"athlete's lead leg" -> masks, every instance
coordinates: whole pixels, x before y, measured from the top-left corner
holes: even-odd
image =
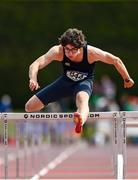
[[[81,92],[78,92],[76,96],[76,100],[77,112],[74,113],[74,121],[76,124],[75,130],[77,133],[81,133],[83,124],[85,123],[88,117],[89,111],[89,104],[88,106],[89,97],[88,93],[83,91],[79,91]]]

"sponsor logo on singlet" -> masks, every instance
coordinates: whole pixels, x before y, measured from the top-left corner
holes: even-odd
[[[88,73],[85,73],[77,71],[67,71],[66,74],[66,76],[74,81],[78,81],[82,80],[88,76]]]
[[[70,66],[70,63],[66,62],[65,64],[66,66]]]

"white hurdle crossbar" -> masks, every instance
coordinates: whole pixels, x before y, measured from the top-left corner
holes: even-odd
[[[95,113],[90,112],[89,115],[89,120],[96,120],[100,119],[101,120],[105,119],[107,120],[108,119],[113,121],[113,148],[114,156],[113,160],[114,166],[114,174],[116,179],[121,180],[125,179],[126,165],[126,127],[138,125],[138,122],[134,121],[138,119],[138,111],[133,111],[129,112],[123,111],[114,111],[112,112],[93,112]],[[51,119],[52,120],[72,120],[73,118],[73,113],[1,113],[0,115],[0,119],[4,121],[4,135],[5,155],[5,163],[4,167],[5,171],[5,179],[7,179],[8,165],[7,153],[8,143],[8,121],[12,120],[14,121],[18,120],[18,121],[22,120],[26,121],[37,120],[43,120],[43,121]],[[132,123],[130,120],[127,125],[127,118],[131,118],[133,119]]]

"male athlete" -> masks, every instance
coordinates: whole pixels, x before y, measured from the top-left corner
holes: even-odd
[[[38,92],[30,98],[28,102],[26,103],[25,108],[26,112],[32,112],[39,111],[50,103],[58,100],[64,97],[74,96],[75,98],[77,110],[74,114],[75,129],[76,133],[81,133],[83,124],[85,123],[88,117],[89,111],[89,107],[88,102],[92,92],[93,86],[94,71],[95,65],[97,61],[101,61],[108,64],[114,65],[117,70],[122,77],[124,82],[124,88],[129,88],[133,86],[134,82],[129,75],[128,71],[123,63],[120,58],[100,49],[87,44],[85,37],[81,30],[75,28],[71,29],[71,28],[64,32],[59,39],[59,45],[54,46],[45,54],[41,56],[37,59],[30,65],[29,72],[29,87],[31,91],[39,89],[40,87],[37,80],[37,75],[39,70],[45,67],[53,61],[57,61],[62,62],[64,73],[55,81],[51,84],[45,87]]]

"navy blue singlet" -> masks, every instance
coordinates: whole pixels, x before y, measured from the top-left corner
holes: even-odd
[[[65,76],[74,81],[79,81],[87,78],[92,79],[94,78],[94,74],[95,62],[91,64],[88,63],[87,50],[87,45],[83,47],[83,58],[81,62],[75,62],[71,61],[68,57],[67,58],[64,52],[64,57],[62,62],[64,73]]]

